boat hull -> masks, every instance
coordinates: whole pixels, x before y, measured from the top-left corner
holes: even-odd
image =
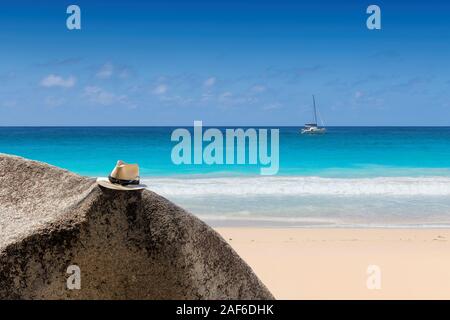
[[[310,129],[301,129],[301,133],[304,134],[323,134],[327,131],[326,130],[325,128],[318,128],[312,129],[308,128]]]

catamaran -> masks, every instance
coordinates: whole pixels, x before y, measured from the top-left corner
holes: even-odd
[[[314,119],[314,123],[305,124],[303,129],[301,129],[301,133],[304,134],[322,134],[326,132],[326,129],[322,127],[318,127],[317,120],[317,111],[316,107],[315,98],[313,94],[313,103]]]

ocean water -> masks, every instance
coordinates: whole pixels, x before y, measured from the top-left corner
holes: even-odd
[[[280,169],[276,176],[259,176],[261,165],[174,165],[171,159],[171,150],[176,143],[169,139],[174,128],[164,127],[66,127],[36,128],[2,127],[0,131],[0,152],[42,161],[65,168],[83,175],[95,177],[108,175],[118,159],[140,164],[142,179],[150,188],[186,208],[212,225],[255,225],[297,227],[308,226],[337,227],[446,227],[450,226],[450,127],[330,127],[325,135],[310,136],[299,134],[299,128],[280,127]]]

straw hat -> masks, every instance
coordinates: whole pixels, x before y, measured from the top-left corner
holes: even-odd
[[[136,164],[128,164],[120,160],[119,160],[110,175],[106,178],[98,178],[97,182],[100,186],[111,189],[118,190],[128,191],[139,190],[145,189],[147,186],[143,184],[140,184],[139,170],[139,166]]]

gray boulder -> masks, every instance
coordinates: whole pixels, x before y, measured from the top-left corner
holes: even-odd
[[[217,233],[196,217],[162,197],[148,190],[128,192],[110,190],[99,187],[94,180],[46,164],[17,157],[0,154],[0,299],[273,299],[272,295],[256,276],[251,269]],[[67,289],[67,279],[72,277],[67,271],[70,265],[79,266],[81,273],[81,289]]]

